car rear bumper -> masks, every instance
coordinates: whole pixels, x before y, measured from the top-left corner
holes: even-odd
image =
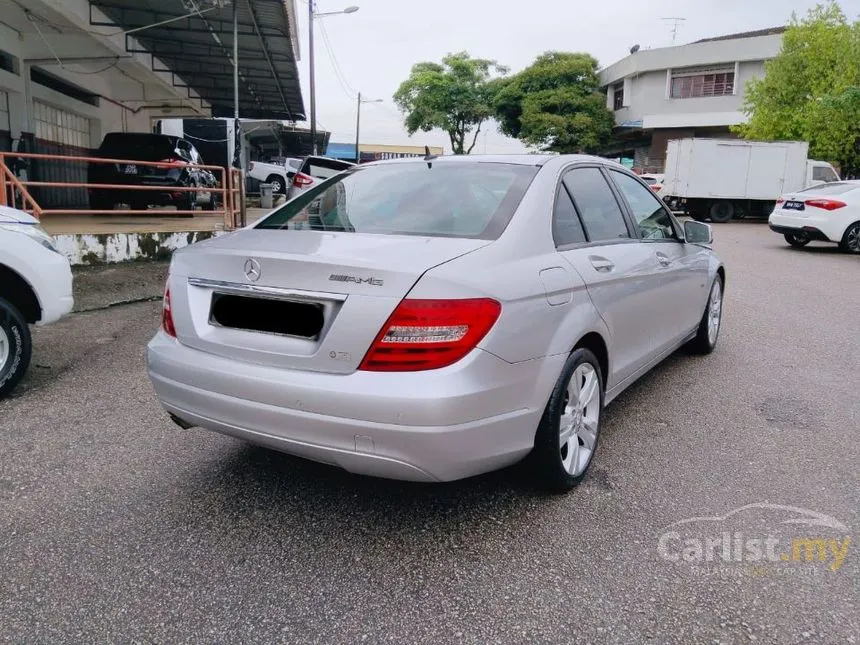
[[[562,356],[511,364],[479,349],[451,368],[406,374],[361,372],[345,375],[322,374],[272,368],[234,361],[189,348],[159,332],[149,345],[147,356],[150,377],[163,408],[188,423],[308,459],[335,465],[355,473],[388,478],[418,481],[450,481],[490,471],[517,462],[532,449],[536,429],[550,390],[566,358]]]
[[[832,217],[809,215],[802,215],[784,214],[780,209],[770,215],[768,222],[771,230],[784,235],[791,234],[804,236],[812,240],[823,241],[840,242],[843,232],[838,223],[833,221]]]

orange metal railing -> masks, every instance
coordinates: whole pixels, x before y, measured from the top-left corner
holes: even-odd
[[[112,210],[80,209],[47,209],[41,207],[28,188],[80,188],[88,191],[113,190],[168,193],[199,192],[210,193],[210,199],[215,199],[215,194],[220,195],[225,228],[232,229],[245,225],[246,216],[245,203],[244,178],[241,169],[180,162],[158,162],[94,157],[12,152],[0,152],[0,205],[7,205],[7,189],[11,195],[14,205],[16,192],[20,197],[23,209],[38,218],[47,215],[74,214],[113,214],[118,215],[141,214],[153,214],[153,211],[136,209]],[[82,182],[20,180],[6,164],[6,158],[57,161],[67,163],[93,163],[116,164],[163,168],[176,168],[201,169],[216,173],[220,180],[215,187],[118,184],[106,184]],[[197,210],[176,210],[169,213],[173,215],[195,215]]]

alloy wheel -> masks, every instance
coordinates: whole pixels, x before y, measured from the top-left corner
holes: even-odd
[[[715,345],[720,328],[722,305],[722,288],[720,280],[718,279],[714,281],[709,300],[708,309],[708,340],[711,345]]]
[[[572,476],[578,476],[585,471],[592,458],[596,444],[599,425],[600,403],[600,394],[599,375],[590,363],[582,363],[575,370],[566,389],[563,412],[560,419],[559,432],[560,451],[563,468]]]
[[[855,224],[849,228],[845,235],[845,247],[850,251],[856,253],[860,253],[860,224]]]
[[[2,373],[9,359],[11,351],[9,336],[5,330],[0,326],[0,373]]]

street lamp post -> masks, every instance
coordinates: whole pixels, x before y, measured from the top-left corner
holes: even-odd
[[[364,103],[381,103],[383,99],[376,99],[370,100],[362,98],[361,92],[358,92],[357,101],[356,133],[356,142],[355,146],[356,164],[360,164],[360,150],[359,146],[360,142],[360,121],[361,105]]]
[[[312,152],[314,156],[318,154],[317,142],[316,113],[315,63],[314,58],[314,19],[333,15],[354,13],[360,8],[356,6],[351,6],[339,11],[319,13],[315,12],[314,7],[314,0],[308,0],[308,7],[309,11],[308,15],[309,69],[310,101],[310,130],[312,145]]]

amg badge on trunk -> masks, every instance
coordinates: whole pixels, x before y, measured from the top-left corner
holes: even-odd
[[[331,274],[329,278],[330,281],[346,282],[351,282],[359,284],[369,284],[375,286],[383,286],[383,280],[371,277],[367,278],[362,278],[355,276],[340,274]]]

